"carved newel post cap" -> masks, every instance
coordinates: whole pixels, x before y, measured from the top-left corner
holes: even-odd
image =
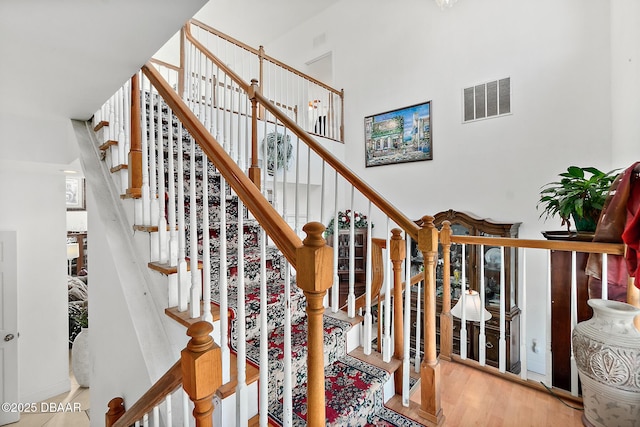
[[[326,242],[322,235],[325,229],[325,227],[322,223],[318,222],[309,222],[303,226],[303,230],[307,235],[303,241],[304,246],[319,247],[324,246]]]
[[[192,337],[185,348],[181,353],[181,357],[183,377],[183,387],[192,400],[197,400],[207,396],[212,396],[221,383],[221,367],[217,365],[217,355],[220,351],[219,347],[215,345],[210,334],[213,330],[212,325],[208,322],[204,321],[200,321],[188,327],[187,334]]]
[[[105,415],[105,426],[108,427],[112,426],[125,412],[124,401],[122,397],[115,397],[108,402],[108,410]]]
[[[437,252],[438,244],[438,231],[434,224],[434,217],[427,215],[421,218],[422,223],[422,227],[418,233],[418,245],[419,249],[423,252]]]
[[[392,235],[390,240],[390,255],[392,262],[398,263],[403,261],[406,255],[406,249],[402,235],[403,230],[399,228],[394,228],[390,231]]]
[[[322,237],[325,227],[322,223],[316,222],[309,222],[302,229],[307,235],[303,241],[303,246],[299,247],[297,251],[298,265],[297,272],[298,276],[297,283],[300,288],[308,292],[323,292],[332,286],[333,278],[333,252],[332,248],[328,247],[324,238]]]
[[[206,350],[210,345],[213,341],[210,334],[213,330],[213,326],[209,322],[203,321],[199,321],[190,326],[187,330],[186,334],[191,337],[191,338],[186,347],[192,351],[199,352]]]
[[[402,231],[400,228],[393,228],[391,231],[392,236],[391,239],[394,240],[402,240],[402,235],[401,237]]]
[[[449,220],[446,220],[442,222],[442,228],[440,232],[440,242],[444,245],[450,245],[451,243],[451,236],[452,232],[451,228],[451,224]]]

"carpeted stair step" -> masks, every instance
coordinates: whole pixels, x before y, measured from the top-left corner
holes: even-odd
[[[326,426],[362,426],[369,425],[375,413],[383,409],[383,386],[390,378],[390,373],[351,356],[344,355],[325,368]],[[293,389],[293,426],[306,426],[307,408],[306,399],[307,387],[306,381]],[[270,415],[275,423],[283,426],[282,411],[282,399],[270,402]]]
[[[260,282],[249,282],[245,283],[246,341],[257,339],[260,335]],[[267,282],[267,306],[268,330],[271,331],[284,325],[284,284],[282,280]],[[290,304],[291,308],[292,324],[300,321],[305,315],[306,301],[302,292],[292,280],[291,287],[291,295]],[[238,339],[236,310],[237,306],[237,286],[230,286],[228,294],[228,305],[233,314],[230,323],[230,340],[234,348]],[[219,303],[219,297],[214,291],[212,294],[212,300]]]
[[[284,325],[271,330],[268,337],[269,371],[269,402],[281,400],[284,389]],[[307,323],[305,316],[291,325],[291,354],[292,386],[296,387],[306,382],[307,356]],[[328,366],[346,354],[347,342],[347,332],[351,328],[350,324],[325,315],[323,320],[324,332],[324,344],[325,366]],[[260,350],[260,336],[247,341],[247,357],[259,364]]]

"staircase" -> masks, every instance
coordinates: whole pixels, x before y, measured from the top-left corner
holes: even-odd
[[[396,266],[405,258],[400,230],[387,231],[387,257],[395,257],[392,292],[391,261],[387,261],[386,295],[393,296],[394,311],[400,314],[392,316],[391,297],[378,301],[378,289],[358,298],[359,315],[355,311],[354,283],[349,284],[348,310],[337,307],[337,297],[329,305],[323,293],[330,286],[334,296],[339,294],[335,260],[332,268],[329,257],[336,256],[320,236],[330,217],[324,211],[333,211],[336,225],[342,176],[348,177],[353,210],[355,189],[368,199],[370,216],[373,204],[416,239],[419,226],[396,211],[286,115],[299,109],[263,97],[256,81],[247,84],[190,36],[182,78],[162,77],[163,65],[148,65],[94,117],[97,143],[123,197],[134,206],[134,230],[149,232],[149,267],[167,276],[167,314],[187,327],[202,318],[214,325],[213,335],[222,352],[222,384],[216,417],[223,425],[255,423],[262,425],[423,425],[410,410],[395,411],[384,405],[397,393],[409,407],[409,393],[418,376],[410,374],[409,352],[403,343],[403,288]],[[295,163],[290,176],[287,167],[269,171],[259,166],[270,154],[268,145],[256,140],[275,134],[293,142]],[[306,199],[306,240],[300,241],[299,198]],[[372,346],[375,323],[371,312],[374,303],[385,320],[379,329],[378,342]],[[320,204],[312,199],[314,180],[321,180]],[[322,201],[333,190],[334,205]],[[333,177],[325,178],[325,168],[332,171]],[[257,385],[251,372],[259,370]],[[367,274],[367,291],[371,285],[371,274]],[[394,344],[391,333],[391,318],[394,322]],[[250,404],[257,394],[259,405]],[[181,101],[173,89],[183,93]],[[434,419],[442,422],[439,410]],[[128,157],[129,164],[119,164]]]
[[[307,424],[307,331],[306,300],[286,259],[275,245],[267,243],[259,223],[253,219],[216,169],[196,145],[191,153],[181,148],[192,146],[192,136],[180,130],[178,120],[158,96],[152,103],[147,92],[143,111],[157,111],[146,118],[146,133],[151,134],[162,128],[162,154],[157,154],[164,166],[163,176],[174,174],[169,165],[181,163],[184,173],[177,193],[184,192],[184,248],[197,248],[191,255],[196,255],[202,264],[203,257],[210,257],[211,310],[218,314],[223,297],[219,285],[222,274],[226,283],[226,305],[229,314],[228,341],[231,351],[237,355],[240,345],[249,364],[268,372],[268,411],[271,424],[301,426]],[[401,362],[371,364],[359,346],[360,325],[362,318],[349,319],[344,312],[328,313],[323,316],[326,413],[327,425],[379,426],[390,425],[414,426],[419,424],[385,407],[384,403],[393,395],[393,374]],[[267,323],[266,340],[260,336],[265,325],[260,321],[261,301],[266,296]],[[96,128],[98,141],[109,140],[109,126],[104,124]],[[285,396],[292,400],[292,413],[287,420],[283,410]],[[137,224],[137,229],[158,233],[150,224]],[[260,348],[266,341],[268,361],[261,360]],[[239,298],[244,300],[242,317],[238,315]],[[161,272],[163,263],[155,262],[152,267]],[[168,313],[178,313],[177,307],[169,307]],[[100,145],[106,151],[114,144]],[[168,277],[179,272],[164,271]],[[203,229],[201,224],[208,224],[208,229]],[[261,296],[261,285],[265,286],[264,292]],[[205,210],[204,197],[208,200]],[[285,330],[291,330],[289,337]],[[226,236],[224,243],[219,240]]]

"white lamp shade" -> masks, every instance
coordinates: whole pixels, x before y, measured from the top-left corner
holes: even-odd
[[[68,260],[75,259],[79,257],[79,244],[77,243],[71,243],[67,244],[67,258]]]
[[[470,290],[464,294],[464,306],[465,320],[478,322],[481,321],[481,310],[484,310],[484,321],[489,320],[492,316],[490,312],[483,307],[478,291]],[[461,296],[456,304],[451,310],[452,315],[458,318],[462,318],[463,297]]]

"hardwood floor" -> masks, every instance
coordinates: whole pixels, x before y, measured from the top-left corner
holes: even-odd
[[[441,361],[442,397],[442,406],[445,417],[445,426],[456,427],[478,426],[497,427],[542,427],[551,426],[574,427],[582,426],[582,411],[573,409],[565,405],[549,393],[532,389],[457,363]],[[419,387],[412,395],[412,400],[419,401]],[[568,405],[577,406],[574,402],[567,402]]]

